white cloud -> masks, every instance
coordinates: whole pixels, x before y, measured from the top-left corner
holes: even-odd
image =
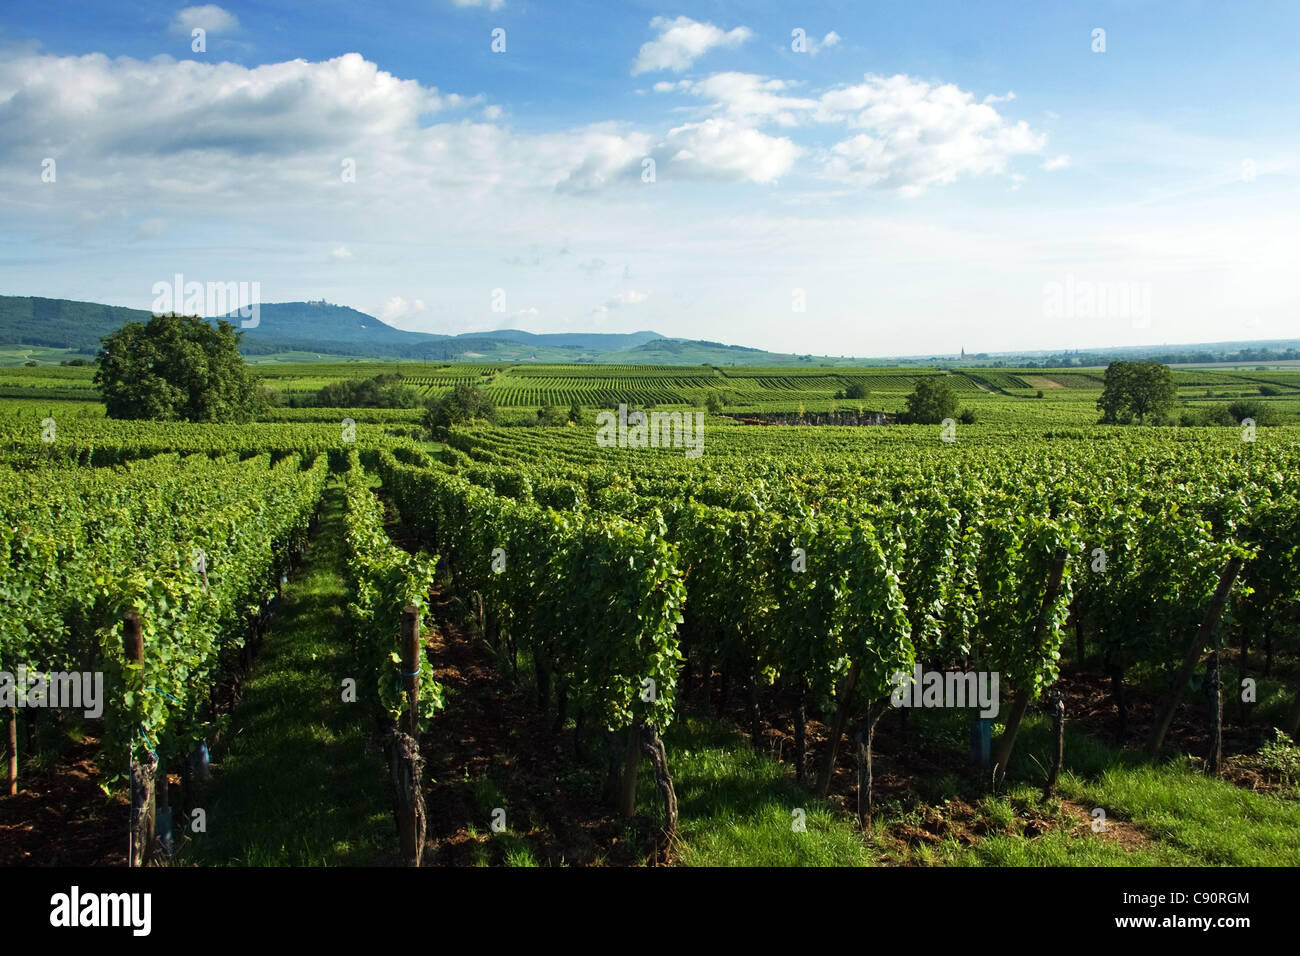
[[[784,137],[775,137],[725,119],[712,118],[700,123],[691,123],[672,129],[663,144],[670,160],[670,171],[694,179],[772,183],[790,171],[803,149]]]
[[[491,123],[501,119],[504,113],[503,107],[496,105],[489,105],[483,109],[482,114],[483,118]]]
[[[1042,168],[1047,171],[1052,171],[1067,168],[1070,164],[1070,158],[1067,154],[1062,154],[1047,160],[1042,164]]]
[[[387,322],[412,317],[427,310],[425,304],[420,298],[409,302],[400,296],[393,296],[378,310],[378,317]]]
[[[604,314],[621,307],[641,304],[649,298],[649,294],[634,290],[630,290],[615,295],[592,311],[596,314]]]
[[[580,136],[544,137],[544,146],[548,152],[554,150],[575,154],[577,161],[556,185],[557,191],[565,193],[581,193],[594,191],[619,181],[639,180],[642,160],[649,155],[653,139],[646,133],[619,134],[613,127],[600,126],[590,128]]]
[[[1047,137],[1032,131],[1024,121],[1010,123],[989,103],[975,103],[973,95],[951,84],[936,85],[900,74],[887,78],[868,74],[862,84],[834,89],[822,95],[816,119],[840,123],[865,131],[835,144],[821,162],[824,177],[848,183],[896,190],[902,196],[915,196],[931,185],[949,184],[964,174],[976,175],[1005,172],[1009,161],[1017,155],[1042,152]]]
[[[341,261],[344,260],[351,259],[353,256],[350,250],[344,245],[340,245],[332,250],[330,255],[332,259]]]
[[[738,72],[714,73],[701,81],[681,81],[680,87],[701,98],[713,100],[712,110],[723,112],[732,119],[744,122],[774,122],[780,125],[793,126],[805,119],[819,106],[815,98],[784,95],[793,85],[782,80]]]
[[[683,15],[671,20],[664,17],[655,17],[650,24],[659,34],[656,38],[643,44],[632,67],[633,75],[665,69],[680,73],[687,69],[700,57],[715,47],[737,47],[751,36],[751,31],[743,25],[726,32],[710,23],[701,23]]]
[[[499,10],[505,6],[504,0],[453,0],[454,5],[458,7],[466,8],[486,6],[491,11]]]
[[[239,21],[234,14],[215,4],[208,4],[181,9],[175,15],[171,24],[171,32],[190,37],[194,28],[200,28],[213,35],[230,32],[239,28]]]
[[[838,45],[842,39],[838,33],[833,30],[829,32],[819,41],[814,37],[807,37],[805,41],[806,48],[809,55],[815,56],[824,49],[832,48]]]
[[[463,97],[445,96],[412,80],[399,80],[354,52],[323,62],[290,61],[249,68],[230,62],[215,64],[162,56],[146,61],[92,54],[78,57],[40,56],[0,61],[0,158],[16,143],[38,139],[86,157],[117,158],[155,156],[288,157],[332,150],[340,159],[373,142],[391,147],[417,129],[422,116],[463,104]],[[174,171],[183,175],[185,162]]]

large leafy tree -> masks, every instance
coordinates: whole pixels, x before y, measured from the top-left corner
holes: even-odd
[[[238,349],[242,333],[223,320],[214,326],[198,316],[154,315],[147,323],[131,322],[103,339],[95,381],[102,394],[109,418],[130,419],[183,420],[201,422],[241,422],[253,419],[266,405],[266,395],[253,378]]]
[[[484,419],[490,422],[495,421],[496,411],[494,403],[485,390],[462,380],[448,392],[434,398],[428,403],[423,420],[424,426],[429,429],[448,426],[477,419]]]
[[[904,421],[910,424],[938,424],[946,419],[955,418],[958,401],[956,393],[945,376],[934,375],[919,378],[912,393],[907,397]]]
[[[1137,362],[1118,361],[1110,363],[1106,371],[1103,392],[1096,405],[1103,413],[1102,424],[1131,423],[1135,417],[1139,424],[1144,424],[1148,418],[1158,418],[1172,406],[1176,399],[1176,390],[1171,370],[1168,366],[1152,361]]]
[[[315,399],[315,405],[322,407],[349,408],[414,408],[420,404],[420,397],[415,390],[403,384],[402,376],[395,374],[383,374],[364,380],[347,380],[329,383],[320,390]]]

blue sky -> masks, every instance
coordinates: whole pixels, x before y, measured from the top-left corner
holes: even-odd
[[[149,308],[158,280],[259,282],[263,302],[325,297],[375,314],[399,327],[444,332],[516,327],[539,331],[642,329],[803,353],[887,355],[1300,336],[1295,282],[1300,5],[1292,3],[962,3],[686,4],[426,0],[373,7],[352,2],[172,4],[116,2],[29,4],[0,11],[0,292],[79,298]],[[193,51],[192,29],[205,29],[203,52]],[[491,49],[496,28],[504,31],[504,52]]]

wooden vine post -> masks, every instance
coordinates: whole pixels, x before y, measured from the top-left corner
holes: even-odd
[[[861,666],[859,662],[853,662],[839,696],[836,713],[824,755],[821,769],[816,785],[815,794],[821,798],[828,795],[834,771],[835,759],[839,741],[842,736],[853,696],[860,678]]]
[[[1173,687],[1152,728],[1146,747],[1147,753],[1153,756],[1158,753],[1162,746],[1180,698],[1206,646],[1225,605],[1233,583],[1243,564],[1243,560],[1239,555],[1231,559],[1221,575],[1198,631],[1187,651],[1174,682]]]
[[[403,609],[401,636],[401,657],[402,677],[407,703],[403,719],[393,734],[394,740],[391,752],[391,772],[395,791],[400,847],[403,858],[408,866],[420,867],[426,828],[425,809],[422,790],[422,760],[419,748],[418,697],[419,672],[423,665],[422,658],[418,607],[408,604]]]
[[[1044,800],[1048,799],[1055,794],[1058,779],[1063,764],[1065,711],[1064,700],[1058,690],[1052,696],[1051,708],[1053,721],[1053,739],[1052,764],[1047,781],[1044,788]]]
[[[9,707],[8,734],[8,758],[9,796],[15,796],[18,791],[17,781],[18,767],[17,730],[17,707]]]
[[[155,817],[154,791],[157,766],[156,759],[149,754],[135,760],[136,746],[134,740],[127,747],[131,756],[129,769],[131,801],[129,866],[138,867],[152,862],[154,841]],[[123,640],[125,659],[128,665],[138,665],[142,688],[144,649],[142,627],[139,613],[133,609],[125,612]]]
[[[1016,689],[1011,713],[1005,730],[998,744],[994,770],[995,780],[999,782],[1005,777],[1019,728],[1030,701],[1028,690],[1022,687]],[[1047,586],[1035,625],[1034,642],[1037,646],[1046,623],[1047,613],[1056,596],[1063,574],[1067,553],[1065,549],[1057,548],[1048,576]]]
[[[1211,652],[1207,666],[1205,688],[1209,706],[1210,728],[1209,750],[1207,762],[1209,773],[1215,776],[1220,775],[1222,758],[1222,682],[1220,678],[1219,655],[1217,650]]]
[[[404,687],[407,698],[406,725],[406,732],[412,736],[418,736],[418,716],[419,670],[422,665],[420,658],[420,628],[418,608],[414,605],[406,605],[403,611],[402,628],[402,662]]]

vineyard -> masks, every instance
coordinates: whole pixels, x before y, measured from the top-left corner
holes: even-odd
[[[348,746],[347,772],[286,793],[321,832],[289,862],[468,864],[1078,864],[1119,863],[1296,865],[1300,856],[1300,493],[1300,428],[1095,426],[1100,376],[1089,371],[408,366],[399,374],[428,395],[470,380],[507,408],[580,405],[584,420],[559,427],[456,426],[430,439],[406,410],[279,409],[244,426],[109,421],[73,369],[7,369],[3,386],[51,393],[0,402],[0,673],[102,674],[102,713],[50,706],[52,698],[1,698],[10,758],[0,817],[2,862],[39,862],[52,833],[34,793],[57,794],[114,835],[58,851],[82,862],[275,863],[285,838],[259,795],[291,747]],[[591,415],[619,404],[697,408],[709,393],[729,394],[739,410],[847,409],[834,393],[861,384],[867,409],[896,411],[923,375],[944,375],[977,413],[975,425],[757,428],[709,415],[698,459],[671,447],[601,447]],[[1177,371],[1180,397],[1277,389],[1279,407],[1300,390],[1300,372]],[[281,386],[308,389],[342,375],[342,365],[271,368]],[[332,806],[390,804],[393,811],[336,820]],[[102,791],[93,799],[68,783],[74,761]],[[899,675],[918,675],[914,701],[901,707]],[[992,700],[951,694],[991,678]],[[227,830],[250,814],[261,821],[237,838]],[[290,693],[297,709],[257,715]],[[349,363],[348,376],[394,370]]]
[[[511,414],[523,414],[547,406],[617,407],[619,403],[649,407],[703,407],[712,395],[736,412],[822,412],[863,408],[874,412],[898,413],[920,377],[942,376],[980,420],[1035,426],[1047,424],[1093,424],[1097,419],[1096,403],[1103,385],[1104,370],[1004,369],[930,369],[706,366],[530,365],[493,365],[358,362],[256,365],[254,374],[284,402],[307,399],[331,383],[395,374],[422,399],[437,397],[461,382],[484,387],[496,405]],[[1175,368],[1173,374],[1180,401],[1192,407],[1247,397],[1270,404],[1285,421],[1300,422],[1300,372],[1293,369],[1228,370]],[[31,411],[93,414],[99,406],[89,367],[0,368],[0,419]],[[357,421],[384,423],[418,420],[418,411],[410,409],[344,409],[273,406],[262,418],[271,422],[339,421],[345,414]],[[865,390],[865,399],[836,399],[854,384]]]

